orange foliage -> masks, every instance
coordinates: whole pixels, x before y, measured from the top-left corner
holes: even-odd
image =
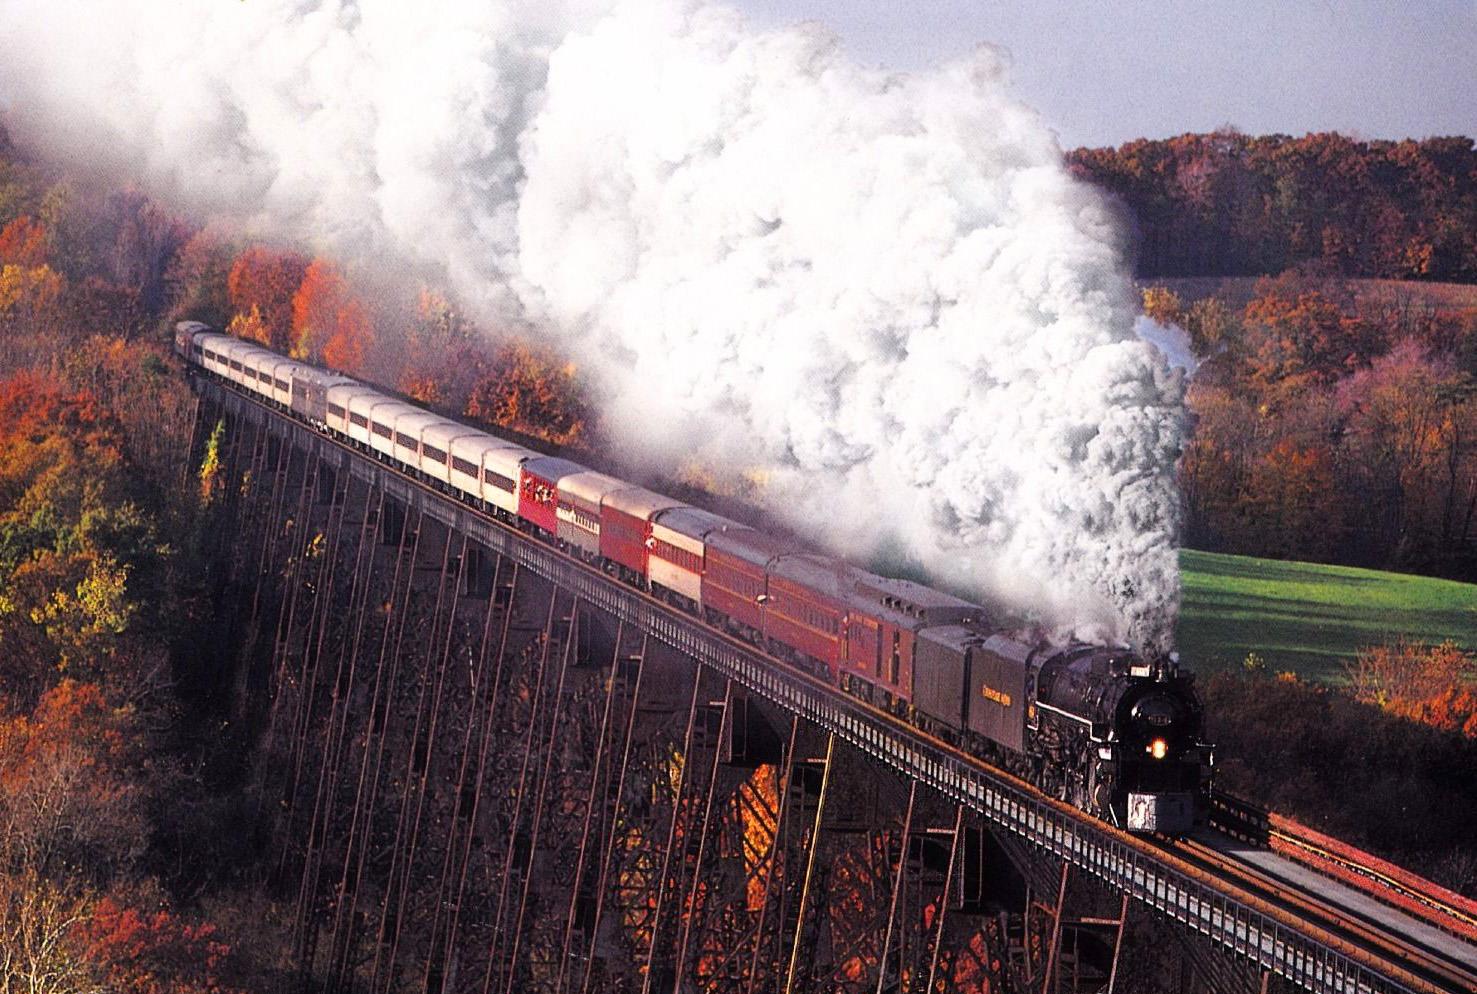
[[[433,375],[419,370],[408,370],[399,381],[398,390],[417,403],[433,407],[443,404],[446,400],[446,391],[441,381]]]
[[[130,746],[124,716],[109,707],[99,686],[65,679],[44,693],[31,716],[19,715],[0,722],[0,855],[8,866],[46,875],[64,867],[73,872],[99,876],[140,852],[148,834],[138,791],[125,774]]]
[[[0,264],[4,264],[32,268],[41,266],[47,262],[49,237],[45,226],[26,215],[13,220],[0,231]]]
[[[1253,513],[1248,524],[1258,529],[1260,550],[1266,553],[1285,555],[1325,554],[1335,549],[1339,534],[1338,522],[1339,500],[1330,453],[1323,448],[1302,445],[1296,439],[1284,438],[1252,466],[1249,483]]]
[[[18,440],[39,444],[42,436],[50,432],[59,432],[87,447],[121,448],[121,441],[115,423],[88,392],[69,393],[62,383],[50,375],[26,370],[0,381],[0,447],[9,448]]]
[[[352,295],[345,280],[333,264],[316,258],[309,266],[292,301],[293,357],[326,364],[335,369],[354,372],[361,368],[373,333],[367,310]]]
[[[1394,642],[1363,648],[1354,662],[1345,666],[1355,695],[1360,700],[1378,705],[1388,712],[1448,731],[1459,730],[1469,737],[1477,738],[1477,660],[1450,640],[1434,646],[1423,642],[1401,639]]]
[[[553,358],[522,345],[511,345],[501,350],[495,358],[491,369],[478,380],[472,390],[465,413],[489,423],[544,437],[558,444],[569,444],[579,439],[584,433],[587,414],[572,364],[557,364]]]
[[[284,351],[289,348],[293,313],[293,298],[306,270],[306,260],[295,254],[275,251],[262,246],[253,246],[240,254],[233,263],[227,278],[229,302],[237,313],[248,313],[255,306],[272,347]]]
[[[1247,304],[1243,314],[1249,341],[1248,368],[1253,383],[1260,387],[1281,386],[1290,392],[1313,384],[1326,385],[1342,373],[1356,367],[1374,352],[1373,330],[1359,318],[1345,316],[1338,305],[1318,289],[1304,284],[1296,275],[1286,274],[1276,279],[1264,279],[1258,283],[1258,296]]]
[[[352,372],[358,372],[362,370],[369,344],[372,339],[372,327],[367,311],[357,300],[348,300],[339,311],[336,325],[332,334],[324,344],[322,356],[324,363],[334,369]]]

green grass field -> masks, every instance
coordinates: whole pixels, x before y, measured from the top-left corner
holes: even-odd
[[[1477,650],[1477,585],[1402,574],[1306,563],[1279,561],[1185,550],[1181,554],[1184,596],[1178,631],[1178,646],[1183,662],[1201,673],[1240,666],[1250,651],[1261,655],[1271,672],[1291,670],[1306,678],[1337,683],[1345,681],[1342,664],[1364,646],[1402,635],[1428,641],[1454,640],[1469,650]]]

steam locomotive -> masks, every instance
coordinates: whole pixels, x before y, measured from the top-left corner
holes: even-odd
[[[795,666],[1039,786],[1047,793],[1132,832],[1177,835],[1190,831],[1205,815],[1212,758],[1192,677],[1171,658],[1145,658],[1123,647],[1052,643],[1035,635],[994,625],[984,608],[917,583],[875,575],[782,538],[426,411],[349,377],[288,358],[190,321],[176,327],[175,351],[192,369],[220,380],[340,440],[762,648],[785,665]]]

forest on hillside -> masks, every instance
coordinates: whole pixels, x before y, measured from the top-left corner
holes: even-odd
[[[1116,148],[1080,148],[1068,154],[1073,173],[1117,196],[1131,220],[1140,277],[1265,275],[1305,266],[1324,276],[1477,282],[1477,152],[1471,138],[1459,136],[1397,141],[1363,141],[1335,133],[1253,136],[1225,130],[1158,140],[1137,139]]]
[[[221,506],[213,449],[188,462],[194,402],[166,343],[173,320],[205,319],[279,348],[376,377],[447,411],[567,442],[599,429],[570,366],[531,343],[494,345],[432,291],[393,315],[372,307],[331,261],[233,239],[186,222],[135,190],[92,190],[0,143],[0,946],[26,952],[0,968],[0,987],[41,991],[183,993],[278,989],[295,963],[285,931],[295,893],[274,876],[282,841],[262,836],[253,741],[233,719],[242,662],[215,638],[221,594],[212,542]],[[1184,463],[1192,541],[1217,548],[1398,563],[1461,575],[1471,570],[1477,322],[1413,305],[1387,314],[1338,281],[1301,271],[1270,278],[1244,306],[1150,287],[1147,312],[1188,329],[1203,362],[1189,393],[1200,422]],[[1477,797],[1451,794],[1452,778],[1477,763],[1477,722],[1464,736],[1458,699],[1430,702],[1472,664],[1466,653],[1409,646],[1370,649],[1366,699],[1256,672],[1215,679],[1206,691],[1221,728],[1228,785],[1469,892],[1477,892],[1477,861],[1469,835]],[[396,365],[376,345],[380,327],[403,320],[417,361]],[[1393,685],[1389,653],[1407,651],[1426,683]],[[1338,788],[1350,755],[1366,758],[1356,806]]]
[[[1144,292],[1145,312],[1157,321],[1185,328],[1200,362],[1186,394],[1195,423],[1180,465],[1188,546],[1216,551],[1393,569],[1477,580],[1477,311],[1444,313],[1414,297],[1393,301],[1361,297],[1349,282],[1318,279],[1296,271],[1259,280],[1247,304],[1238,308],[1219,297],[1184,299],[1172,289],[1151,284]]]

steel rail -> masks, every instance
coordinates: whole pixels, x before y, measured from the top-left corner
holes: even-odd
[[[1420,918],[1429,924],[1469,943],[1477,939],[1477,903],[1375,856],[1217,789],[1211,793],[1211,827],[1233,838],[1267,848],[1330,879],[1349,885],[1397,910]]]
[[[1392,957],[1395,962],[1403,962],[1408,982],[1413,984],[1425,983],[1457,990],[1477,990],[1477,977],[1464,966],[1420,945],[1383,931],[1374,923],[1341,908],[1323,895],[1280,878],[1192,838],[1178,841],[1174,847],[1190,859],[1231,879],[1263,899],[1320,923],[1322,927],[1368,949],[1376,955]]]
[[[966,754],[887,713],[768,656],[764,652],[497,519],[400,468],[381,462],[202,371],[197,381],[218,391],[228,409],[249,420],[278,420],[297,443],[365,481],[380,483],[389,495],[567,590],[618,620],[635,627],[756,694],[831,732],[854,748],[966,806],[1046,852],[1075,865],[1159,914],[1207,937],[1229,951],[1316,994],[1447,994],[1447,989],[1411,978],[1404,968],[1271,904],[1145,839],[1138,838],[1040,793],[1032,785]]]

